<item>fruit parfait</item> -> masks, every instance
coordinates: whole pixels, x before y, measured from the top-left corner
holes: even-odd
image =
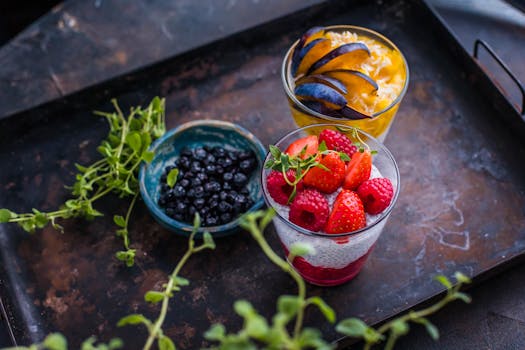
[[[283,62],[281,75],[293,117],[299,127],[328,121],[359,128],[383,142],[407,88],[409,76],[407,63],[399,49],[390,41],[379,33],[364,28],[346,25],[324,27],[315,27],[308,30],[292,46],[287,53]]]
[[[314,248],[315,253],[295,258],[290,262],[306,281],[320,286],[335,286],[351,280],[361,269],[382,231],[399,194],[399,173],[395,160],[382,143],[360,130],[343,125],[319,124],[305,127],[292,132],[284,137],[274,146],[270,146],[270,152],[266,158],[262,177],[263,191],[267,204],[277,212],[273,222],[287,257],[292,245],[305,242]]]

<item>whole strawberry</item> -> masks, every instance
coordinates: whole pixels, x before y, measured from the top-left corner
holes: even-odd
[[[347,136],[335,130],[328,129],[324,129],[319,135],[319,143],[325,142],[327,149],[346,153],[350,158],[356,153],[358,149]]]
[[[270,195],[274,200],[276,202],[283,205],[287,205],[293,190],[293,187],[288,184],[284,178],[283,174],[277,171],[273,171],[266,177],[267,189]],[[287,180],[292,183],[295,182],[295,171],[291,169],[286,172]],[[300,182],[296,185],[297,191],[301,190],[303,187],[303,181],[298,181]]]
[[[385,210],[391,203],[394,193],[393,185],[388,178],[375,178],[364,181],[357,190],[357,192],[363,203],[366,212],[370,214],[378,214]]]
[[[342,190],[337,197],[325,228],[325,232],[330,234],[345,233],[355,231],[366,226],[366,219],[362,201],[354,191]]]
[[[329,205],[327,200],[319,191],[312,189],[305,189],[305,190],[298,192],[294,199],[290,205],[289,220],[295,224],[311,231],[319,231],[324,227],[327,221],[329,213]]]
[[[322,167],[313,167],[307,172],[303,179],[305,185],[315,188],[324,193],[332,193],[340,187],[345,177],[346,168],[344,162],[338,152],[333,151],[321,156],[319,163]]]

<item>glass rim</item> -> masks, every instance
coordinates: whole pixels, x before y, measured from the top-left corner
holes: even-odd
[[[352,25],[332,25],[330,26],[322,27],[326,30],[337,29],[352,29],[366,32],[381,39],[383,41],[389,45],[401,55],[405,69],[406,75],[403,88],[397,97],[386,107],[382,110],[371,114],[371,118],[376,118],[380,116],[399,104],[399,103],[405,95],[408,88],[409,80],[409,69],[408,64],[404,55],[402,52],[393,42],[383,35],[373,30],[363,27]],[[305,112],[318,118],[336,122],[341,122],[341,120],[348,120],[344,118],[333,117],[323,114],[311,109],[303,104],[302,102],[297,99],[290,86],[288,76],[289,65],[290,58],[294,49],[300,40],[298,38],[288,50],[281,65],[281,77],[287,96],[300,108]]]
[[[262,190],[264,199],[267,205],[274,210],[276,214],[273,218],[278,218],[286,224],[290,226],[295,230],[306,235],[333,239],[343,237],[354,236],[364,234],[369,230],[387,218],[391,212],[396,202],[400,192],[400,174],[398,166],[393,156],[386,146],[378,140],[369,134],[355,127],[350,127],[357,130],[360,134],[369,138],[376,142],[381,150],[394,165],[395,175],[398,184],[394,190],[394,196],[389,205],[380,215],[375,222],[358,230],[336,234],[331,234],[312,231],[299,226],[293,223],[284,217],[274,208],[269,199],[269,193],[267,193],[267,188],[265,179],[263,175],[266,168],[264,167],[272,153],[268,151],[263,163],[261,179]],[[349,125],[329,123],[324,123],[320,124],[313,124],[293,130],[282,137],[274,144],[279,148],[279,144],[291,136],[310,128],[319,127],[336,127],[349,128]]]

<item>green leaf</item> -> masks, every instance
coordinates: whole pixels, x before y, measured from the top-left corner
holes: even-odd
[[[12,218],[16,218],[17,216],[17,214],[7,209],[0,209],[0,223],[4,223],[9,222],[10,219]]]
[[[457,273],[456,271],[454,275],[457,281],[464,284],[468,284],[471,283],[471,279],[469,277],[458,271]]]
[[[158,340],[158,344],[159,350],[174,350],[176,349],[174,344],[172,340],[168,337],[164,335],[162,335]]]
[[[142,158],[145,162],[149,163],[153,160],[154,156],[154,152],[148,151],[147,150],[142,153]]]
[[[364,338],[368,328],[367,324],[361,320],[357,318],[350,318],[344,320],[337,324],[336,331],[345,335],[356,338]]]
[[[180,286],[187,286],[191,283],[190,282],[188,279],[178,276],[174,276],[172,279],[174,280],[174,284]]]
[[[133,151],[137,153],[140,153],[142,143],[140,135],[138,132],[130,132],[126,137],[126,142]]]
[[[172,187],[176,184],[178,175],[179,175],[179,170],[176,168],[175,168],[171,170],[170,171],[167,176],[167,183],[170,188],[174,188]]]
[[[141,324],[150,325],[151,321],[141,314],[132,314],[122,318],[118,321],[117,326],[120,327],[127,325],[134,325]]]
[[[279,148],[273,145],[269,145],[269,150],[271,154],[274,159],[275,160],[279,160],[281,156],[281,152]]]
[[[317,350],[326,350],[333,349],[333,347],[326,343],[322,338],[322,333],[318,329],[310,328],[304,328],[301,332],[299,338],[299,344],[301,345],[301,349],[306,348],[313,348]]]
[[[204,246],[210,249],[215,249],[216,246],[212,236],[208,231],[205,231],[203,234],[203,246]]]
[[[324,140],[319,144],[318,149],[319,152],[323,152],[328,150],[328,148],[325,141]]]
[[[108,346],[109,350],[119,349],[123,347],[123,341],[119,338],[112,338],[109,343]]]
[[[198,212],[196,212],[194,216],[193,225],[193,229],[197,231],[201,224],[201,220],[200,216]]]
[[[285,171],[289,169],[290,168],[289,163],[289,156],[287,155],[288,154],[282,153],[280,157],[280,159],[282,166],[281,166]]]
[[[50,350],[67,350],[67,341],[63,335],[59,333],[52,333],[47,336],[44,340],[42,344],[44,345],[44,347]]]
[[[290,247],[290,254],[294,256],[298,256],[315,255],[316,252],[314,247],[310,244],[305,242],[294,242]]]
[[[446,276],[442,275],[439,275],[435,277],[435,280],[439,282],[448,289],[450,289],[452,288],[452,284]]]
[[[323,314],[328,321],[333,324],[334,323],[336,319],[336,315],[334,310],[322,299],[318,296],[313,296],[315,297],[311,297],[306,301],[311,304],[316,305]]]
[[[352,159],[345,153],[343,152],[340,152],[339,155],[341,160],[346,161],[344,162],[349,161]]]
[[[428,319],[424,318],[416,318],[418,319],[413,319],[414,322],[424,325],[427,331],[434,341],[439,339],[439,331],[437,327],[431,323]]]
[[[204,333],[204,338],[211,341],[220,341],[224,339],[225,335],[225,327],[221,324],[215,324],[211,326],[209,330]]]
[[[254,312],[254,310],[252,306],[248,301],[244,300],[237,300],[234,304],[234,309],[237,314],[243,317],[247,317]]]
[[[286,315],[290,318],[294,317],[297,313],[302,303],[301,299],[297,296],[291,295],[283,295],[278,298],[277,305],[278,312]]]
[[[124,217],[119,215],[114,215],[113,219],[114,223],[120,227],[124,228],[126,227],[126,223]]]
[[[166,295],[162,292],[156,291],[148,291],[144,296],[145,301],[152,303],[157,303],[161,301],[165,298]]]
[[[253,314],[246,317],[246,325],[245,330],[248,335],[253,338],[260,340],[265,338],[269,330],[267,322],[261,315]]]
[[[454,299],[459,299],[466,303],[470,303],[472,299],[471,298],[470,296],[464,293],[460,292],[458,292],[454,293]]]
[[[397,337],[399,336],[406,335],[409,331],[409,327],[408,323],[400,319],[398,319],[391,322],[391,331],[393,335]]]

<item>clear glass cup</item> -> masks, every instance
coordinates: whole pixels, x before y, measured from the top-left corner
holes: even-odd
[[[325,26],[325,31],[338,33],[349,32],[357,34],[359,38],[369,38],[380,45],[392,63],[391,67],[386,67],[379,71],[376,76],[380,91],[383,83],[378,83],[385,79],[395,86],[399,86],[399,93],[387,98],[383,96],[377,101],[373,101],[375,96],[366,97],[362,103],[371,109],[366,112],[371,118],[356,120],[335,117],[320,113],[303,104],[294,94],[294,79],[291,74],[291,59],[294,49],[300,40],[298,40],[292,45],[286,54],[281,67],[281,76],[284,88],[286,92],[292,115],[298,127],[321,123],[337,123],[355,127],[364,131],[383,142],[389,130],[404,95],[407,89],[409,80],[409,71],[407,63],[401,51],[388,39],[382,35],[372,30],[360,27],[348,25]],[[360,108],[355,108],[361,112],[365,112]]]
[[[323,232],[313,232],[296,225],[288,220],[289,207],[276,203],[269,194],[265,179],[272,170],[264,168],[262,175],[262,184],[264,197],[268,206],[274,208],[276,212],[273,222],[286,256],[288,256],[291,245],[298,242],[308,243],[315,248],[315,254],[297,257],[293,260],[292,265],[306,281],[312,284],[323,286],[336,286],[349,281],[356,276],[361,269],[379,237],[396,202],[399,193],[400,179],[399,171],[394,158],[387,148],[375,138],[357,129],[360,139],[366,142],[372,150],[376,150],[377,154],[373,155],[373,164],[382,176],[390,179],[394,188],[394,196],[389,206],[381,213],[374,216],[367,214],[367,227],[352,232],[337,234],[327,234]],[[323,129],[332,129],[344,133],[354,142],[358,141],[347,126],[340,124],[317,124],[298,129],[286,135],[275,144],[282,152],[294,141],[308,135],[318,135]],[[335,199],[337,193],[326,196],[330,203]],[[270,158],[272,154],[267,154],[265,164]]]

